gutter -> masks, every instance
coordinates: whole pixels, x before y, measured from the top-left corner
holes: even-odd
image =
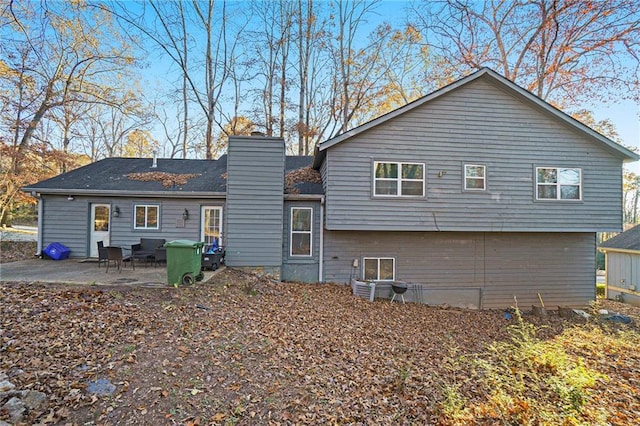
[[[324,195],[318,194],[284,194],[284,200],[289,201],[320,201],[324,202]]]
[[[624,249],[613,248],[605,247],[598,247],[598,250],[604,252],[604,253],[611,252],[615,252],[631,254],[640,254],[640,250]]]
[[[38,216],[37,221],[38,231],[37,244],[36,255],[39,256],[42,254],[43,236],[44,232],[43,231],[43,226],[44,206],[43,201],[39,196],[38,201]]]
[[[326,197],[322,196],[320,207],[320,230],[319,243],[320,247],[319,252],[319,275],[318,280],[321,284],[323,281],[323,265],[324,243],[324,212],[325,198]]]
[[[133,191],[111,190],[99,190],[93,189],[89,190],[79,189],[42,189],[34,187],[24,187],[21,191],[29,193],[33,196],[48,195],[67,195],[100,196],[110,195],[120,197],[153,197],[192,198],[207,198],[222,199],[226,198],[226,193],[218,192],[203,192],[205,191],[193,192],[165,191]]]

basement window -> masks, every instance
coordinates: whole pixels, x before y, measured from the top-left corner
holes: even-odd
[[[363,273],[363,279],[366,281],[395,281],[395,258],[382,258],[366,257],[362,259],[364,264]]]

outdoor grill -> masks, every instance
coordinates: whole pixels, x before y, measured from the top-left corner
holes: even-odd
[[[398,295],[399,295],[404,305],[405,301],[404,296],[404,293],[407,291],[408,287],[407,283],[396,281],[392,281],[391,284],[392,290],[394,294],[391,300],[392,303]]]

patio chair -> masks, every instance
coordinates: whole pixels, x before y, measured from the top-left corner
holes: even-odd
[[[106,273],[108,273],[110,262],[111,264],[112,260],[120,273],[121,271],[123,256],[122,247],[106,247],[107,253],[107,262]]]
[[[167,260],[166,255],[166,248],[162,247],[159,247],[155,249],[154,260],[154,265],[160,265],[161,263],[165,263],[165,265]]]
[[[100,265],[103,261],[104,262],[106,266],[108,263],[108,259],[107,250],[103,243],[103,241],[99,241],[97,242],[98,252],[98,265],[100,269]]]

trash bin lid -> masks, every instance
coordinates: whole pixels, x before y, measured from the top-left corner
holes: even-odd
[[[165,242],[164,247],[171,247],[176,248],[174,247],[185,248],[200,248],[204,246],[204,242],[201,242],[189,240],[172,240],[174,241]]]

